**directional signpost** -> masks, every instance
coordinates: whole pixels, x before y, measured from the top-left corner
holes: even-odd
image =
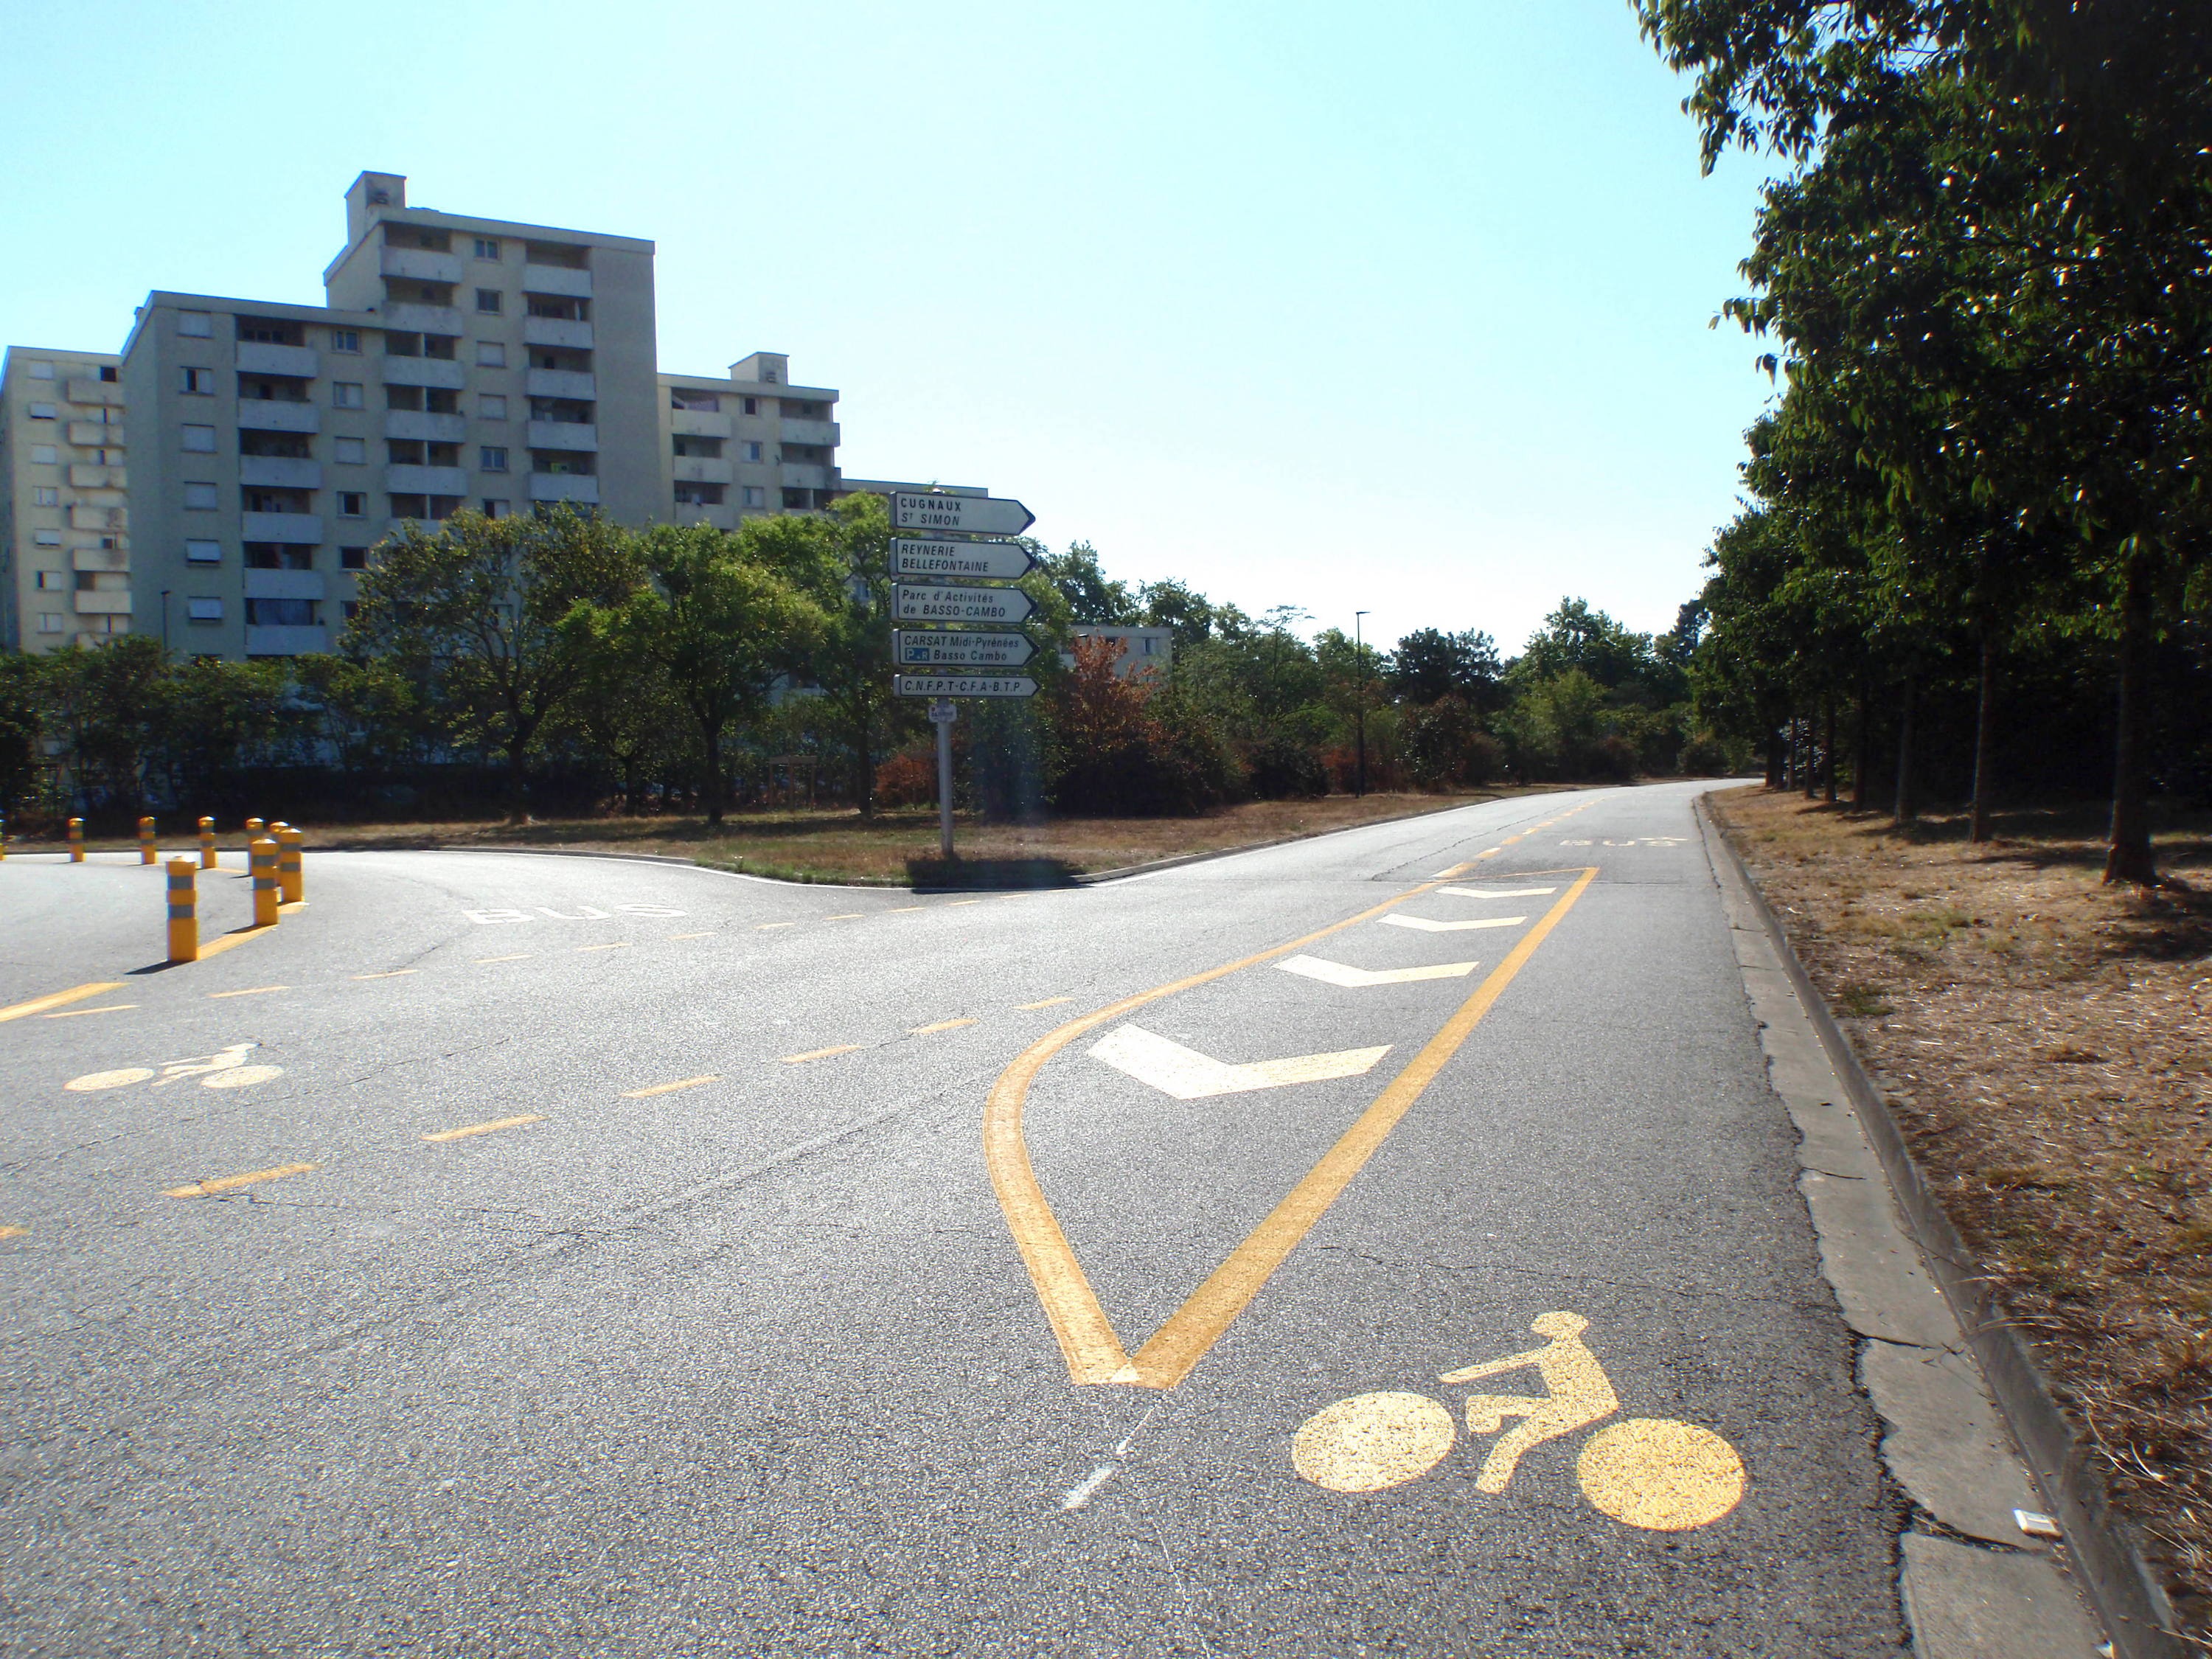
[[[1019,668],[1036,655],[1036,643],[1024,632],[982,632],[982,627],[1018,624],[1035,612],[1032,599],[1011,586],[1036,567],[1030,550],[1010,541],[986,539],[1018,535],[1034,523],[1034,515],[1018,501],[931,491],[892,493],[891,515],[894,530],[924,533],[896,536],[890,545],[893,620],[927,626],[893,630],[893,658],[897,669],[929,672],[895,673],[893,690],[900,697],[930,697],[939,765],[941,855],[954,857],[951,733],[960,697],[1025,698],[1036,695],[1036,681],[1024,675],[960,672],[963,670]]]

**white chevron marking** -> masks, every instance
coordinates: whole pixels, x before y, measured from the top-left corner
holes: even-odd
[[[1388,1052],[1390,1046],[1311,1054],[1241,1065],[1227,1064],[1131,1024],[1117,1028],[1090,1049],[1091,1056],[1181,1101],[1364,1074]]]
[[[1441,894],[1469,898],[1492,899],[1515,898],[1549,895],[1557,890],[1553,886],[1536,887],[1512,890],[1480,890],[1455,886],[1447,886],[1437,890]]]
[[[1393,912],[1381,918],[1382,923],[1426,932],[1453,932],[1519,926],[1528,919],[1524,916],[1517,916],[1446,921],[1435,921]]]
[[[1475,961],[1452,963],[1387,970],[1369,970],[1300,954],[1276,964],[1280,969],[1339,987],[1357,988],[1465,976],[1479,965]]]

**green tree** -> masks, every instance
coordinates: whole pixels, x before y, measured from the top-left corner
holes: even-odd
[[[0,817],[14,817],[19,803],[30,793],[37,780],[49,697],[43,658],[17,651],[0,651]]]
[[[1389,656],[1391,690],[1400,699],[1423,707],[1452,696],[1478,714],[1497,703],[1501,693],[1502,667],[1494,641],[1487,633],[1472,630],[1455,633],[1431,627],[1418,629],[1401,639]]]

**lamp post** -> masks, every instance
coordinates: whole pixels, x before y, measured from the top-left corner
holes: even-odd
[[[1364,798],[1366,787],[1366,766],[1364,744],[1364,664],[1362,619],[1368,612],[1364,611],[1355,611],[1355,647],[1357,666],[1356,691],[1356,798]]]

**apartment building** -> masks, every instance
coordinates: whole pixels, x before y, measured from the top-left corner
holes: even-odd
[[[835,419],[837,391],[791,385],[787,355],[762,351],[732,365],[726,378],[661,374],[659,377],[660,450],[666,473],[666,515],[681,523],[704,522],[731,529],[747,515],[818,510],[842,492],[836,457],[841,431]]]
[[[0,646],[32,652],[47,651],[130,631],[132,609],[124,403],[117,356],[30,347],[8,347],[0,362]]]

